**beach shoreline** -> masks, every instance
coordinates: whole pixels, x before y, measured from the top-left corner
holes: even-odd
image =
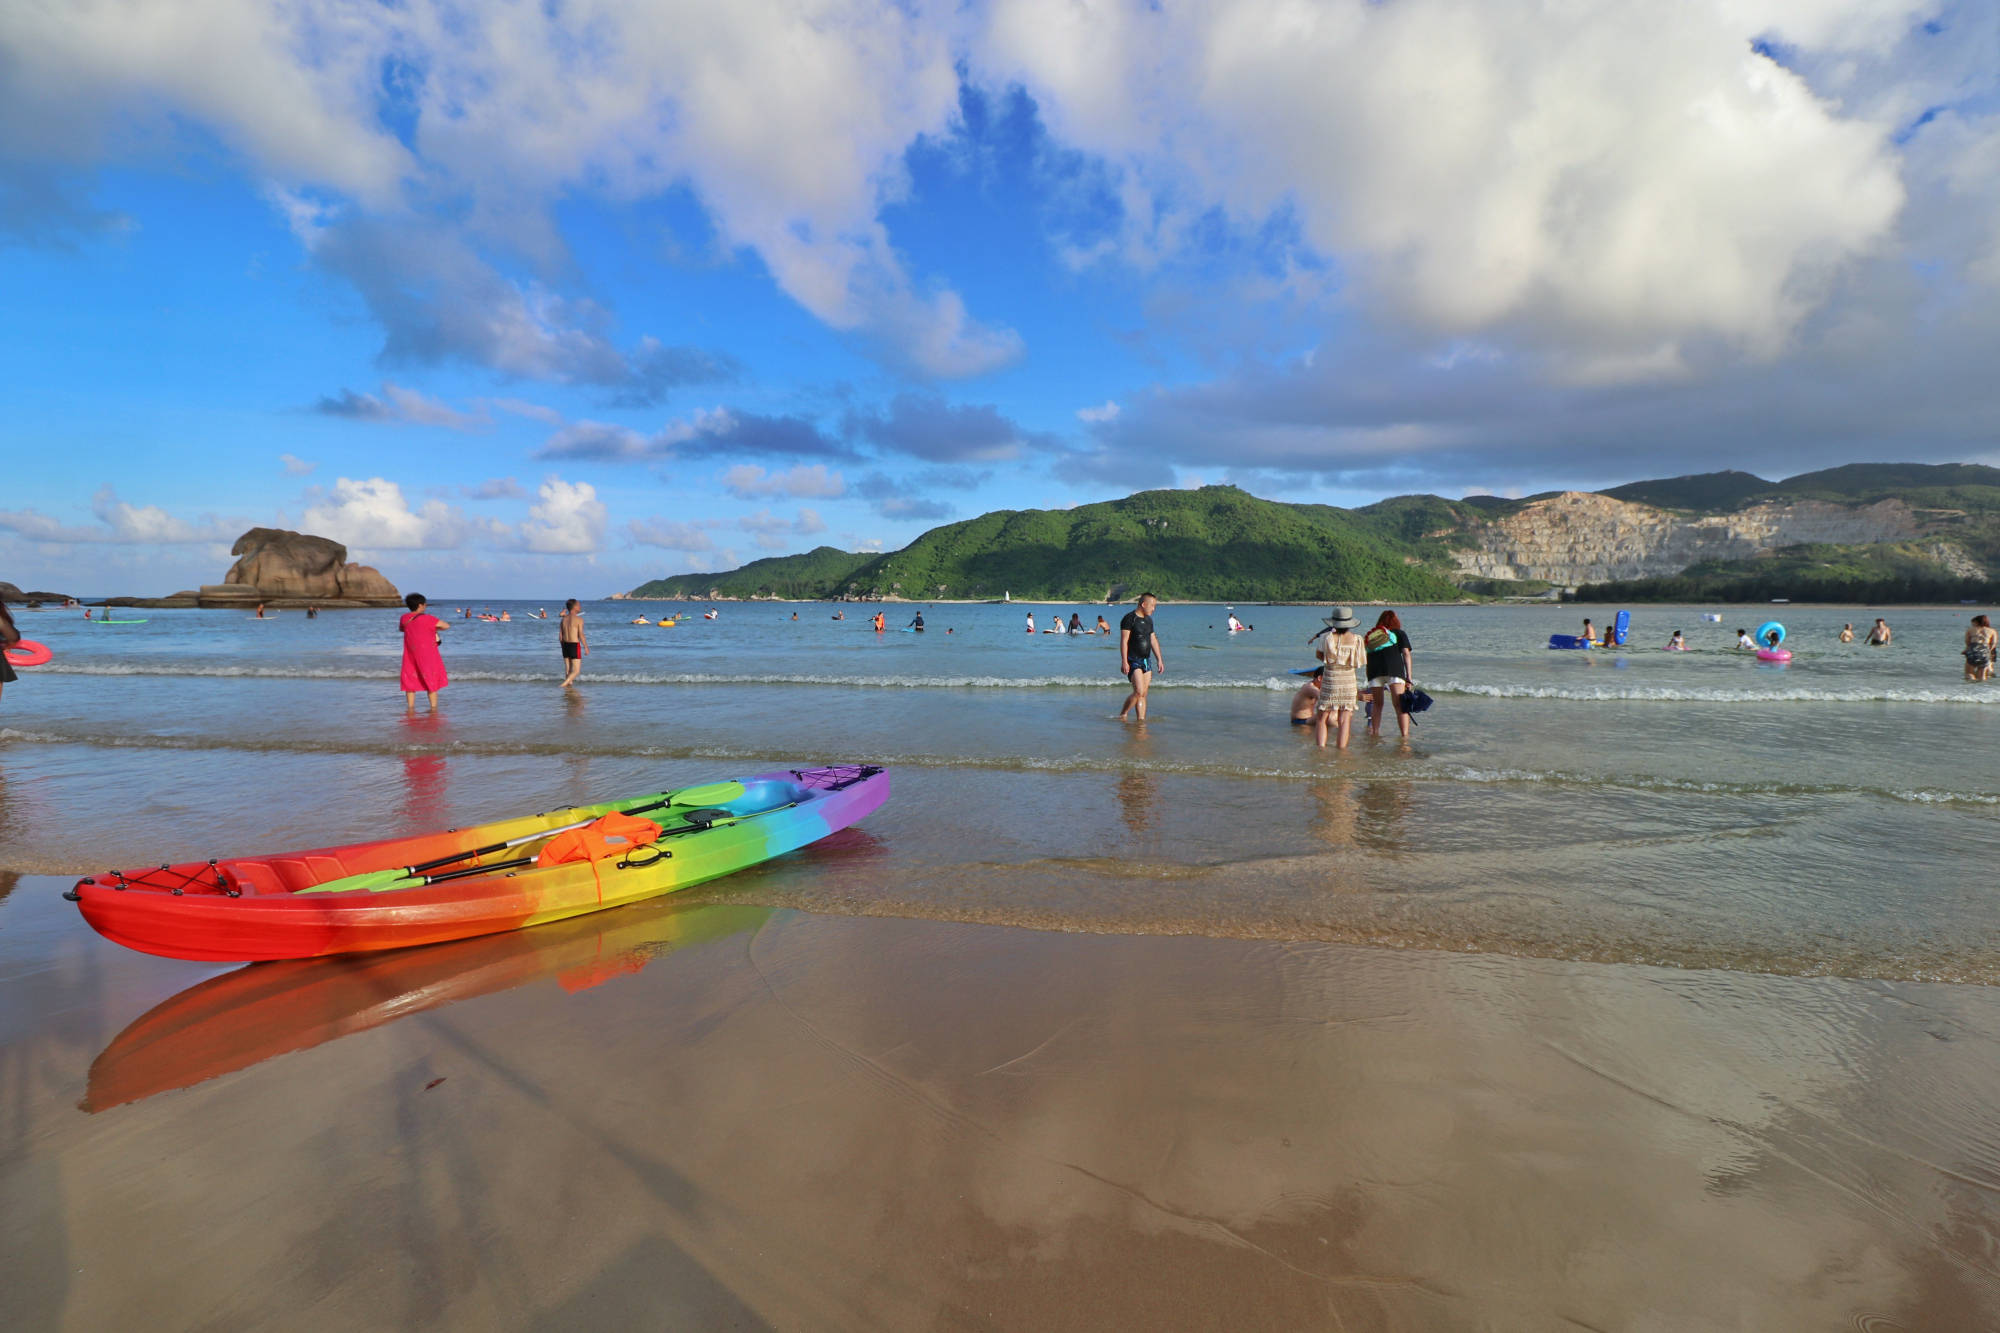
[[[2000,993],[1985,988],[1792,980],[1322,945],[1042,932],[1008,927],[836,917],[695,901],[646,904],[567,924],[374,960],[229,970],[141,957],[89,936],[49,879],[9,881],[0,911],[0,1055],[11,1072],[0,1165],[0,1279],[24,1328],[268,1326],[310,1310],[324,1327],[611,1326],[647,1319],[691,1327],[1300,1328],[1624,1327],[1980,1326],[2000,1312],[2000,1283],[1976,1237],[1991,1205],[1979,1114],[1995,1088]]]

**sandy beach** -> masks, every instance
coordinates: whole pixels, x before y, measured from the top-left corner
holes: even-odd
[[[1346,1328],[1981,1328],[2000,1314],[1991,1246],[2000,997],[1983,988],[1785,979],[1322,945],[1075,934],[668,902],[465,948],[223,976],[183,994],[188,965],[114,954],[74,930],[54,879],[23,877],[1,902],[0,1277],[21,1327]]]
[[[440,717],[408,719],[367,615],[269,626],[181,611],[116,641],[73,632],[56,667],[9,687],[0,728],[0,1285],[21,1328],[1297,1329],[1972,1329],[2000,1323],[1999,912],[1979,872],[1997,854],[1991,696],[1923,673],[1950,623],[1903,616],[1912,646],[1894,659],[1813,646],[1790,673],[1763,672],[1703,640],[1696,654],[1590,658],[1542,650],[1524,611],[1428,610],[1413,628],[1438,705],[1414,735],[1320,754],[1288,732],[1283,712],[1310,609],[1260,608],[1258,635],[1211,635],[1207,609],[1162,608],[1174,667],[1147,728],[1120,728],[1101,648],[1020,635],[1012,608],[963,610],[956,637],[884,634],[742,606],[706,628],[598,627],[582,688],[557,691],[549,626],[459,629]],[[79,874],[113,865],[339,843],[765,769],[802,752],[891,763],[895,795],[865,822],[794,854],[671,898],[541,928],[361,958],[229,968],[140,956],[95,936],[59,894]],[[1943,719],[1960,747],[1941,764],[1932,727]],[[1795,613],[1808,646],[1831,628]]]

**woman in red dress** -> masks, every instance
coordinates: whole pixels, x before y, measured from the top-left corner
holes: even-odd
[[[406,712],[413,713],[416,693],[421,691],[427,694],[431,711],[436,712],[437,692],[448,685],[448,678],[439,648],[440,634],[446,623],[427,613],[427,601],[421,594],[412,592],[404,599],[408,610],[400,619],[399,625],[404,637],[400,685],[406,696]]]

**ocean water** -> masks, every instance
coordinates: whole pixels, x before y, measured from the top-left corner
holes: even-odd
[[[588,603],[592,648],[580,689],[560,691],[555,622],[522,619],[537,603],[491,602],[514,622],[455,621],[443,646],[452,681],[437,716],[404,714],[395,612],[287,613],[261,623],[233,611],[150,611],[143,625],[88,625],[74,612],[21,613],[22,630],[57,653],[0,696],[0,870],[78,875],[109,866],[317,845],[473,821],[784,764],[858,758],[892,766],[897,794],[868,824],[816,849],[698,892],[762,906],[1020,924],[1055,929],[1328,940],[1784,974],[2000,982],[2000,684],[1966,684],[1958,655],[1970,607],[1886,610],[1897,639],[1886,649],[1836,643],[1843,621],[1863,631],[1877,612],[1857,607],[1636,608],[1630,649],[1552,653],[1547,636],[1610,620],[1611,606],[1412,608],[1418,681],[1438,699],[1407,740],[1359,738],[1348,752],[1312,748],[1285,713],[1321,609],[1238,605],[1254,632],[1226,634],[1223,606],[1165,606],[1157,617],[1167,663],[1144,727],[1118,724],[1115,639],[1023,634],[1025,604],[931,607],[924,635],[900,632],[915,608],[890,606],[890,632],[873,633],[864,607],[722,603],[718,619],[662,628],[625,622],[683,608],[660,603]],[[1768,666],[1729,645],[1773,614],[1789,627],[1792,664]],[[1677,627],[1694,651],[1660,651]]]

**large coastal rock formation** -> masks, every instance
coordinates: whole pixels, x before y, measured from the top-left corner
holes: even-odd
[[[54,603],[59,604],[68,599],[67,594],[44,591],[24,591],[12,583],[0,579],[0,602],[23,604],[30,602]]]
[[[1529,504],[1468,534],[1477,544],[1458,552],[1457,576],[1462,579],[1542,580],[1563,586],[1675,574],[1700,560],[1745,558],[1778,547],[1802,543],[1850,544],[1906,541],[1924,535],[1928,525],[1908,504],[1894,498],[1859,507],[1809,500],[1753,504],[1731,513],[1699,516],[1680,514],[1595,493],[1565,492]]]
[[[253,528],[237,540],[230,553],[240,557],[224,577],[224,584],[253,588],[267,598],[326,599],[391,604],[401,600],[397,589],[374,568],[348,562],[346,546],[323,537],[270,528]]]
[[[323,537],[261,526],[245,533],[232,545],[231,554],[239,557],[220,583],[162,598],[111,598],[107,604],[152,607],[247,607],[262,603],[270,606],[385,607],[401,605],[399,590],[374,568],[348,562],[346,546]]]

